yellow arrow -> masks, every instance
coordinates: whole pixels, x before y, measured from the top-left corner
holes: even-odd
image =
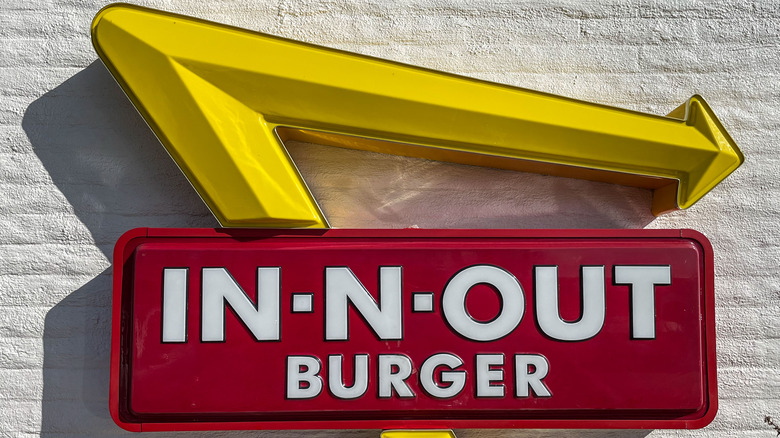
[[[328,227],[325,218],[281,143],[290,139],[425,158],[611,182],[654,189],[653,210],[655,214],[692,205],[741,164],[744,157],[703,99],[696,95],[665,118],[449,74],[307,44],[178,15],[118,3],[100,10],[92,25],[92,39],[97,53],[223,226]]]

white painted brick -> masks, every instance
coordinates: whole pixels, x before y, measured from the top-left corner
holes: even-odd
[[[109,417],[107,404],[102,402],[79,400],[75,402],[66,398],[66,400],[43,400],[43,408],[46,412],[41,419],[41,427],[43,434],[58,436],[62,434],[82,435],[87,434],[103,435],[117,432],[117,427]]]
[[[48,309],[62,301],[65,295],[70,294],[67,299],[67,306],[80,306],[109,307],[111,303],[111,272],[110,268],[99,275],[95,276],[94,272],[83,274],[70,273],[66,276],[54,274],[37,274],[27,273],[20,275],[8,275],[0,276],[0,301],[5,306],[17,306],[44,307]],[[84,293],[70,293],[78,290],[84,290]],[[26,287],[18,287],[22,284]]]
[[[57,85],[78,72],[83,67],[68,67],[50,66],[34,69],[25,68],[18,65],[10,67],[0,68],[0,94],[4,97],[37,97],[41,95],[51,87]]]
[[[607,41],[620,45],[659,46],[694,44],[700,40],[698,29],[698,22],[688,19],[674,20],[651,18],[609,18],[611,19],[588,20],[582,20],[580,30],[586,42],[592,44]]]
[[[716,278],[715,287],[718,292],[717,297],[716,305],[726,307],[750,307],[769,308],[772,302],[780,299],[780,279],[777,275],[763,276],[749,275],[751,276],[739,275],[728,276],[720,275]]]
[[[5,90],[0,90],[0,95],[3,100],[3,105],[0,109],[0,126],[5,125],[19,125],[21,121],[24,110],[29,102],[29,99],[22,98],[18,96],[12,96],[5,92]],[[2,76],[0,73],[0,80],[3,80]]]
[[[730,368],[722,367],[718,370],[719,388],[719,399],[725,401],[734,399],[737,400],[772,400],[780,391],[780,377],[774,368],[760,369],[762,368]]]
[[[43,364],[42,345],[44,340],[31,338],[8,338],[2,340],[2,349],[0,349],[0,368],[15,369],[40,369]]]
[[[0,400],[10,401],[14,400],[25,401],[37,401],[42,399],[43,391],[43,378],[41,369],[10,369],[0,368]]]
[[[52,11],[26,11],[23,15],[9,14],[3,14],[0,18],[0,38],[21,38],[25,39],[40,38],[45,38],[49,35],[54,35],[74,39],[82,36],[84,32],[84,24],[88,25],[91,20],[87,20],[86,17],[74,17],[73,15]],[[19,20],[22,16],[25,20]]]
[[[17,67],[21,64],[38,67],[82,67],[90,63],[94,58],[94,52],[88,44],[73,45],[71,40],[63,38],[5,38],[0,46],[0,67]]]
[[[717,326],[718,332],[718,336],[731,338],[737,340],[741,339],[748,341],[754,339],[774,339],[776,343],[780,345],[780,306],[763,305],[765,306],[751,308],[747,307],[734,307],[726,308],[720,307],[716,309],[716,314],[721,317],[717,320],[721,323]],[[744,321],[751,321],[753,324],[745,324]]]
[[[749,47],[742,45],[723,46],[714,44],[705,46],[677,46],[673,47],[663,46],[645,46],[639,52],[641,66],[643,70],[651,71],[707,73],[713,71],[727,72],[737,74],[744,71],[751,71],[759,67],[763,72],[775,74],[780,71],[780,66],[776,62],[776,48],[771,46]],[[752,57],[746,62],[745,58],[732,56],[735,51],[744,51],[749,53]]]
[[[87,370],[87,373],[80,369],[66,368],[44,368],[43,373],[45,392],[40,396],[45,402],[70,400],[92,402],[104,402],[107,397],[107,386],[110,376],[107,360],[102,367]]]
[[[0,410],[3,414],[0,418],[0,432],[5,437],[14,437],[23,434],[33,434],[40,429],[40,415],[41,401],[29,401],[7,400],[0,399]]]
[[[716,19],[744,17],[748,14],[763,18],[773,18],[778,16],[777,8],[771,8],[772,1],[758,2],[739,2],[718,0],[712,1],[700,0],[678,4],[661,0],[643,0],[639,9],[641,16],[648,17],[679,18]]]
[[[742,399],[740,400],[731,400],[727,403],[722,403],[719,407],[717,416],[712,425],[713,432],[741,430],[770,430],[764,423],[764,418],[768,412],[776,410],[777,404],[771,400],[761,399]]]
[[[97,273],[108,266],[108,262],[103,254],[91,245],[62,245],[43,243],[32,245],[13,245],[13,251],[9,251],[9,246],[5,246],[3,256],[0,260],[0,275],[14,275],[18,273],[29,274],[33,273],[46,274],[74,275]],[[77,262],[76,267],[73,262]]]
[[[0,217],[0,242],[19,244],[33,244],[41,242],[76,244],[89,244],[95,242],[88,230],[82,223],[72,218],[68,213],[56,212],[33,214],[26,213],[9,216]],[[52,225],[46,228],[30,226],[39,223],[47,223]]]
[[[744,367],[775,368],[780,367],[780,343],[776,338],[772,339],[755,339],[747,340],[726,338],[720,337],[717,342],[718,348],[718,365],[730,367]]]
[[[47,308],[32,308],[28,306],[20,307],[4,305],[0,307],[0,338],[39,338],[43,337],[44,332],[43,328],[45,315],[48,310]]]

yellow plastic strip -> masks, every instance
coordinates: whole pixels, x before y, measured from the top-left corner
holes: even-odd
[[[743,155],[702,98],[696,95],[667,117],[644,114],[449,74],[330,49],[137,6],[114,4],[99,11],[91,27],[95,50],[168,151],[223,226],[260,227],[328,227],[327,221],[281,143],[287,137],[352,148],[611,182],[654,189],[653,213],[690,207],[743,162]]]
[[[457,438],[452,430],[388,430],[381,433],[381,438]]]

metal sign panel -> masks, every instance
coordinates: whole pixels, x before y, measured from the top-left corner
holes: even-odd
[[[136,229],[122,236],[115,249],[114,317],[111,378],[111,413],[118,425],[130,430],[370,428],[630,428],[703,427],[716,413],[712,251],[703,235],[690,230],[248,230]]]

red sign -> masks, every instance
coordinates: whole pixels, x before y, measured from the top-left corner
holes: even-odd
[[[136,229],[122,236],[115,249],[114,317],[111,380],[111,412],[118,425],[131,430],[370,428],[692,428],[709,424],[716,412],[712,251],[703,235],[687,230],[326,230],[174,230]]]

